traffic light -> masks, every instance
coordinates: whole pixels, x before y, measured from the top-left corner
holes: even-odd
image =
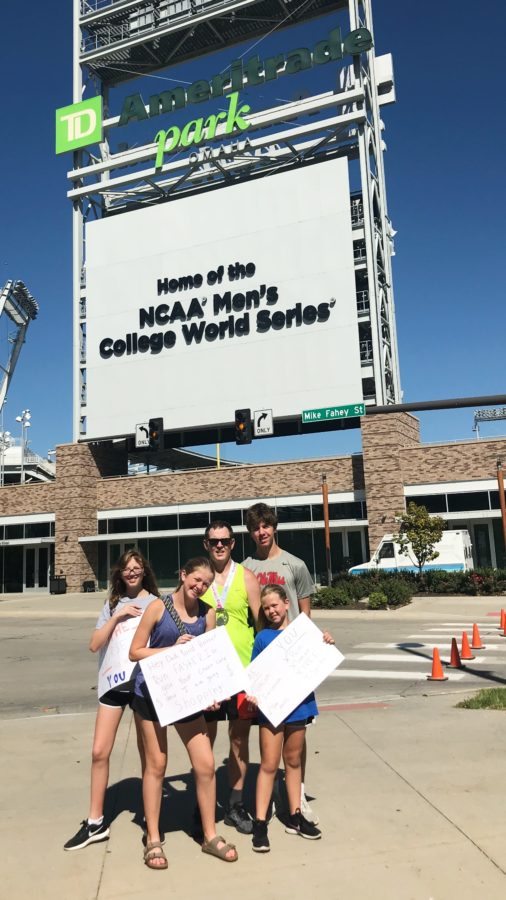
[[[163,418],[153,418],[149,420],[149,448],[152,450],[158,450],[163,449]]]
[[[248,444],[252,442],[252,432],[251,409],[239,409],[235,411],[234,434],[236,444]]]

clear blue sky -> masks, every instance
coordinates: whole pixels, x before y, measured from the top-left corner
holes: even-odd
[[[404,401],[506,393],[504,372],[505,294],[502,266],[506,251],[504,216],[505,203],[504,148],[506,133],[501,101],[504,91],[504,38],[506,19],[504,4],[487,7],[488,28],[479,22],[476,4],[470,0],[451,0],[432,6],[400,0],[376,0],[373,10],[377,53],[392,52],[398,103],[383,109],[387,150],[385,157],[389,212],[395,228],[394,289]],[[4,39],[0,58],[3,92],[1,159],[2,194],[0,281],[21,277],[40,303],[40,317],[32,324],[15,373],[4,414],[4,426],[16,434],[20,433],[14,417],[27,407],[32,411],[31,446],[40,453],[72,439],[71,207],[66,195],[71,156],[54,156],[54,110],[72,101],[72,5],[70,0],[51,6],[29,1],[4,4],[2,19]],[[223,456],[246,461],[338,454],[360,449],[359,432],[331,432],[325,435],[256,441],[248,448],[222,447]],[[434,412],[420,416],[424,442],[472,438],[472,410]],[[482,428],[482,437],[506,433],[506,422]],[[265,51],[289,44],[286,36],[270,38]],[[5,352],[5,328],[0,335],[0,353]],[[316,34],[326,33],[326,24],[320,19]],[[212,60],[205,60],[206,71],[216,71]],[[217,70],[227,62],[222,53]]]

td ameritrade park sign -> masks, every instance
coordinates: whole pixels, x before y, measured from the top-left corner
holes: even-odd
[[[179,86],[150,96],[147,107],[139,92],[125,97],[117,126],[122,127],[132,122],[146,120],[216,98],[225,96],[229,103],[228,111],[188,121],[182,128],[173,125],[165,131],[160,130],[154,139],[157,144],[157,169],[163,163],[163,153],[199,144],[214,139],[218,122],[225,121],[225,127],[220,136],[246,130],[250,123],[243,118],[251,110],[248,104],[239,105],[239,93],[246,86],[257,86],[286,75],[290,75],[370,50],[373,45],[372,36],[366,28],[355,29],[343,38],[340,27],[331,30],[327,38],[316,43],[313,49],[300,48],[263,59],[255,56],[246,61],[234,60],[227,71],[212,76],[210,80],[200,79],[185,87]],[[56,154],[71,151],[102,141],[103,137],[102,97],[94,97],[56,110]]]

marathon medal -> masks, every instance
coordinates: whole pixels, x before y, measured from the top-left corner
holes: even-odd
[[[228,575],[221,594],[219,594],[215,582],[211,586],[212,591],[216,604],[216,615],[217,619],[216,624],[218,626],[225,626],[229,620],[229,615],[225,608],[225,604],[229,589],[235,574],[237,566],[235,562],[232,562]]]

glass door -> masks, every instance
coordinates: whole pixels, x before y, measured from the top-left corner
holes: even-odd
[[[49,570],[49,548],[40,546],[24,546],[23,551],[23,591],[30,591],[47,590],[48,586]]]

